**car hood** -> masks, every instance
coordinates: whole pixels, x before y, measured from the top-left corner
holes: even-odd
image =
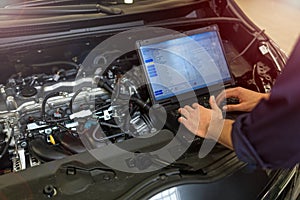
[[[137,94],[131,99],[129,105],[136,103],[143,109],[148,102],[146,88],[130,87],[140,75],[137,69],[140,65],[135,47],[125,54],[116,59],[112,59],[118,52],[118,45],[108,42],[104,48],[92,50],[101,43],[125,30],[132,34],[125,38],[133,41],[139,37],[131,31],[141,28],[159,28],[154,31],[147,32],[148,36],[161,33],[162,29],[182,32],[212,25],[218,25],[226,56],[231,66],[236,85],[265,92],[271,87],[284,65],[287,58],[266,34],[244,15],[233,0],[224,1],[206,0],[140,0],[130,4],[108,1],[66,1],[62,3],[47,4],[51,1],[30,1],[29,3],[47,3],[42,5],[27,6],[23,1],[0,1],[0,49],[1,70],[0,79],[1,94],[0,115],[5,131],[0,131],[1,136],[9,133],[15,137],[5,158],[8,164],[13,166],[13,173],[8,173],[1,166],[0,187],[0,196],[9,199],[131,199],[163,199],[163,193],[160,197],[155,195],[165,190],[171,195],[176,191],[183,195],[182,199],[217,199],[221,196],[225,199],[251,199],[280,194],[295,172],[287,170],[270,171],[256,170],[239,160],[234,152],[217,144],[205,158],[199,157],[199,151],[204,139],[194,137],[187,129],[183,134],[166,153],[170,155],[183,153],[174,163],[168,163],[155,153],[157,149],[168,145],[174,138],[174,131],[169,128],[163,128],[153,137],[138,139],[132,133],[120,138],[114,126],[104,121],[112,111],[106,104],[114,103],[111,98],[110,90],[117,88],[116,84],[124,77],[125,86],[119,90],[131,94],[138,90],[142,102],[136,100]],[[98,148],[81,151],[78,144],[66,136],[67,140],[57,144],[46,133],[48,126],[31,119],[31,115],[39,117],[52,114],[57,118],[68,111],[56,109],[56,105],[70,106],[69,101],[74,101],[73,96],[85,102],[92,97],[101,97],[98,115],[104,115],[101,119],[107,133],[111,134],[107,144],[103,145],[102,137],[98,138]],[[90,52],[100,54],[90,65],[111,61],[108,71],[94,70],[90,80],[85,73],[76,76],[84,64],[84,60]],[[133,107],[133,116],[143,122],[134,124],[137,133],[145,124],[151,127],[151,119],[144,110]],[[271,81],[261,76],[257,83],[253,79],[253,65],[267,67],[267,74]],[[94,82],[99,81],[97,88],[74,91],[79,86],[87,81]],[[131,173],[108,166],[106,160],[117,165],[123,164],[132,169]],[[19,153],[25,156],[23,162],[31,166],[23,170],[16,168],[16,160],[20,161]],[[122,151],[112,154],[116,147],[132,152],[130,157]],[[134,76],[125,77],[126,71],[135,68]],[[53,126],[66,132],[64,128],[49,121],[49,127]],[[31,155],[39,157],[41,162],[33,162]],[[56,151],[61,143],[67,151]],[[68,118],[66,124],[72,128],[79,125],[70,123]],[[47,143],[40,137],[40,133],[47,136]],[[259,47],[267,48],[268,52],[263,54]],[[94,126],[94,121],[90,120],[85,126]],[[160,165],[164,166],[155,170],[151,169]],[[196,195],[195,191],[201,191],[201,196]],[[101,163],[96,155],[101,155]],[[15,129],[8,125],[15,124]],[[52,112],[45,113],[46,108]],[[31,87],[25,87],[29,82]],[[83,112],[76,116],[87,114]],[[278,183],[275,188],[273,183]],[[108,82],[100,82],[102,79]]]

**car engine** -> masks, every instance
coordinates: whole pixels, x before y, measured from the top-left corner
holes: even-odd
[[[1,157],[2,161],[1,167],[2,173],[11,170],[15,172],[39,165],[44,162],[61,159],[67,156],[112,143],[118,143],[133,137],[142,137],[156,131],[155,127],[143,106],[148,97],[145,88],[137,88],[136,85],[140,85],[141,77],[140,69],[130,63],[137,58],[133,56],[119,59],[110,65],[108,69],[100,74],[101,68],[91,76],[78,76],[81,66],[73,62],[58,61],[33,65],[33,67],[51,69],[49,73],[38,73],[25,76],[21,73],[13,74],[8,80],[6,84],[1,85],[1,96],[0,127]],[[125,74],[130,69],[131,75]]]

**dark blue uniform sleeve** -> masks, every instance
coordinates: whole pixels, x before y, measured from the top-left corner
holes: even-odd
[[[232,140],[234,148],[239,158],[240,159],[250,164],[265,168],[290,168],[300,162],[300,37],[296,45],[285,68],[282,73],[278,78],[271,92],[269,100],[262,100],[250,113],[239,116],[233,126],[232,133]]]

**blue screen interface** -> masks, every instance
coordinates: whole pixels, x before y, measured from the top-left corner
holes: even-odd
[[[223,83],[232,79],[229,70],[222,48],[218,34],[215,30],[209,32],[199,33],[194,35],[181,37],[160,42],[141,45],[140,50],[147,77],[154,96],[155,100],[162,100],[181,94],[203,88],[213,85]]]

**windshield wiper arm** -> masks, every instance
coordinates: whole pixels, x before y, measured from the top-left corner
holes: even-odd
[[[84,4],[80,5],[76,5],[56,6],[51,6],[35,7],[13,8],[0,8],[0,15],[53,15],[67,15],[77,14],[98,13],[102,13],[110,15],[118,15],[123,13],[123,10],[116,8],[105,6],[98,4]]]
[[[67,3],[72,2],[74,2],[74,0],[43,0],[35,1],[37,0],[34,0],[30,1],[22,2],[18,3],[5,6],[5,8],[21,8],[28,7],[45,6],[54,5]]]
[[[5,6],[5,8],[21,8],[32,7],[51,6],[60,6],[65,5],[84,4],[95,3],[103,5],[113,5],[126,3],[124,1],[120,0],[111,1],[109,0],[37,0],[32,0],[30,1],[22,2]]]
[[[80,5],[73,5],[55,6],[35,7],[13,8],[1,8],[0,11],[0,15],[21,15],[19,14],[26,15],[64,15],[79,14],[98,13],[102,13],[110,15],[118,15],[123,13],[122,9],[117,8],[104,6],[99,4],[84,4]]]

